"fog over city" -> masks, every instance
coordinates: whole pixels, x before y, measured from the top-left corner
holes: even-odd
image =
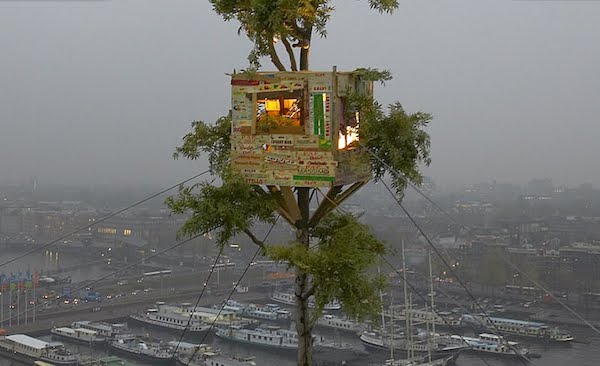
[[[192,0],[166,1],[132,0],[126,1],[1,1],[0,11],[0,183],[21,183],[33,177],[51,183],[134,185],[144,183],[167,185],[196,173],[204,164],[172,160],[173,149],[189,130],[192,119],[211,121],[227,113],[230,101],[228,72],[245,68],[250,42],[236,35],[237,22],[226,23],[212,11],[208,1]],[[600,183],[600,171],[594,168],[598,150],[600,103],[600,50],[596,45],[600,27],[600,1],[428,1],[406,0],[395,14],[378,16],[367,12],[367,1],[339,1],[328,30],[328,39],[313,42],[312,69],[329,69],[336,64],[340,70],[369,66],[392,70],[395,79],[375,91],[379,99],[386,104],[398,100],[410,111],[422,110],[432,113],[432,166],[424,171],[442,186],[489,180],[523,183],[534,177],[547,177],[560,184]]]

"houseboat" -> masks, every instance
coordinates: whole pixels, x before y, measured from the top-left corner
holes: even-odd
[[[174,359],[174,349],[161,343],[146,341],[132,335],[131,337],[119,337],[108,342],[111,350],[117,353],[123,354],[124,356],[133,358],[140,361],[147,363],[162,365],[169,365]]]
[[[256,366],[255,357],[234,357],[218,354],[220,353],[205,353],[205,354],[196,356],[191,360],[186,357],[178,357],[177,362],[177,366]]]
[[[509,341],[498,335],[487,333],[482,333],[475,337],[470,337],[454,335],[450,337],[458,342],[464,342],[469,347],[467,351],[501,356],[522,357],[527,357],[529,354],[529,350],[519,346],[518,342]]]
[[[402,307],[393,306],[384,311],[384,315],[393,319],[404,321],[408,314],[414,326],[423,323],[434,324],[436,328],[442,328],[456,330],[466,327],[465,326],[460,317],[450,312],[435,311],[420,309],[410,309],[407,311]]]
[[[217,328],[216,335],[220,338],[230,341],[263,348],[280,352],[285,351],[289,354],[295,354],[298,348],[298,339],[296,331],[288,330],[275,326],[266,326],[253,329],[246,329],[239,326],[231,326],[227,328]],[[331,342],[326,341],[322,336],[313,335],[313,352],[318,359],[324,361],[347,361],[355,359],[366,354],[362,348],[357,348],[354,344]]]
[[[190,336],[205,335],[210,329],[210,325],[192,317],[192,314],[181,311],[177,311],[177,308],[168,306],[159,306],[159,307],[146,310],[146,312],[142,314],[134,314],[130,315],[130,319],[139,323],[161,329],[162,330],[180,333],[185,330]]]
[[[339,331],[348,332],[356,334],[361,332],[364,330],[364,326],[361,324],[346,318],[337,316],[332,314],[326,314],[319,318],[316,325],[324,328],[331,329]]]
[[[61,327],[55,327],[50,330],[53,336],[59,337],[75,342],[89,344],[96,344],[103,343],[107,338],[98,335],[97,331],[86,329],[81,328]]]
[[[103,322],[94,322],[85,320],[83,321],[76,321],[71,324],[71,328],[76,328],[88,330],[96,332],[98,336],[107,339],[111,338],[120,333],[127,332],[126,324],[111,324]]]
[[[267,304],[263,305],[255,304],[249,304],[243,309],[242,315],[247,317],[275,322],[285,322],[290,321],[291,317],[291,312],[287,310],[281,309],[280,305],[274,304]]]
[[[289,351],[296,351],[298,347],[298,341],[296,332],[282,329],[276,326],[266,326],[261,328],[251,329],[246,329],[236,325],[223,328],[217,328],[216,332],[216,336],[225,340],[278,350]]]
[[[479,315],[469,315],[467,314],[460,317],[463,322],[477,329],[483,329],[521,337],[534,338],[547,341],[562,342],[569,342],[575,340],[572,335],[556,327],[550,327],[543,323],[519,320],[506,318],[490,317]]]
[[[0,336],[0,354],[1,356],[30,364],[37,360],[44,362],[50,363],[57,366],[74,366],[78,364],[78,358],[66,349],[62,343],[50,343],[22,334],[16,334],[12,335]]]
[[[454,341],[447,341],[434,337],[427,337],[423,339],[418,336],[414,336],[411,340],[407,339],[404,334],[389,334],[389,332],[371,331],[365,331],[360,335],[360,339],[367,349],[374,351],[387,352],[393,347],[394,353],[406,353],[410,350],[414,355],[426,355],[430,353],[434,359],[444,358],[458,354],[467,348],[466,344],[461,344]]]
[[[394,360],[395,359],[386,360],[382,366],[445,366],[454,365],[458,356],[458,354],[449,356],[437,359],[430,361],[423,357],[419,358]]]
[[[295,306],[295,295],[292,293],[283,292],[279,291],[276,291],[271,294],[270,298],[274,301],[280,303],[291,306]],[[341,302],[335,300],[325,305],[324,310],[330,311],[341,310]],[[314,300],[311,298],[309,301],[309,307],[314,308]]]

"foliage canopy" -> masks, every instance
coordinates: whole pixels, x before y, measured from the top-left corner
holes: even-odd
[[[321,221],[319,225],[312,230],[311,237],[315,238],[318,244],[315,248],[307,247],[299,243],[283,246],[267,246],[267,255],[275,261],[286,261],[292,266],[312,275],[312,284],[315,297],[315,309],[314,314],[319,315],[326,304],[337,299],[343,303],[345,314],[361,321],[367,316],[372,316],[380,311],[381,307],[379,292],[385,286],[385,279],[380,276],[370,276],[368,270],[385,251],[385,245],[373,236],[368,227],[358,222],[356,218],[349,214],[332,213]]]
[[[293,54],[293,47],[301,48],[306,54],[310,45],[313,32],[322,37],[327,35],[326,25],[335,9],[330,0],[210,0],[216,13],[222,16],[225,21],[236,20],[241,24],[237,33],[244,33],[253,42],[254,47],[248,58],[252,66],[256,68],[260,68],[259,57],[264,56],[270,56],[273,63],[281,70],[285,68],[279,58],[275,49],[276,41],[281,40],[290,58],[290,70],[297,70],[297,63]],[[398,6],[398,0],[369,0],[370,8],[382,13],[392,13]]]

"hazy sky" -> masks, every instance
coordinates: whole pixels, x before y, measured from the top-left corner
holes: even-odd
[[[0,182],[19,182],[36,175],[41,182],[69,183],[172,184],[202,169],[201,163],[172,160],[172,152],[195,118],[211,121],[228,111],[229,95],[227,72],[245,67],[250,43],[237,35],[237,23],[223,23],[206,0],[45,1],[0,1]],[[550,177],[560,183],[592,182],[600,187],[599,155],[600,151],[600,61],[600,1],[405,0],[393,16],[369,13],[365,1],[337,0],[327,39],[313,42],[312,69],[330,69],[335,63],[340,70],[366,66],[391,69],[396,78],[376,93],[385,104],[399,99],[408,111],[425,110],[436,116],[431,126],[433,163],[425,172],[441,183],[460,183],[491,179],[521,182],[534,177]]]

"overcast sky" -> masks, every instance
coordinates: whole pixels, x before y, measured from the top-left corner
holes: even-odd
[[[224,23],[212,10],[207,0],[46,1],[0,1],[0,183],[24,181],[35,175],[42,182],[86,184],[101,183],[170,185],[203,169],[199,162],[172,161],[172,152],[195,118],[211,121],[229,110],[229,87],[226,72],[245,67],[250,43],[236,34],[236,22]],[[379,15],[368,12],[367,1],[337,0],[337,11],[329,24],[329,38],[313,42],[311,68],[329,70],[334,63],[340,70],[368,66],[391,69],[396,77],[376,94],[385,104],[398,99],[408,111],[424,110],[436,116],[431,126],[433,164],[425,171],[441,184],[458,184],[488,180],[523,182],[535,177],[551,177],[558,183],[576,184],[590,181],[600,187],[600,46],[600,1],[404,0],[395,15]]]

